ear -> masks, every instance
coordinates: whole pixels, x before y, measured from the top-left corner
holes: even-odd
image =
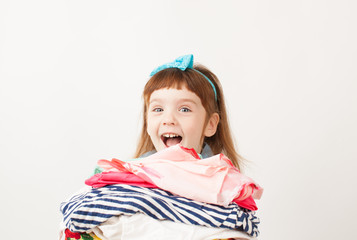
[[[204,133],[205,137],[210,137],[214,135],[216,133],[218,124],[220,119],[218,113],[213,113],[210,118],[205,128]]]

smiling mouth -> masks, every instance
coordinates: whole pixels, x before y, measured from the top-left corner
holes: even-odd
[[[164,134],[161,136],[161,140],[162,140],[166,147],[170,147],[180,143],[182,141],[182,137],[176,134],[171,134],[172,133],[168,134]]]

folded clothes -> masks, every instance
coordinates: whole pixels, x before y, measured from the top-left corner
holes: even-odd
[[[91,230],[95,235],[104,240],[145,240],[149,239],[162,240],[188,240],[186,239],[202,240],[225,239],[256,240],[256,239],[243,232],[224,228],[219,228],[207,227],[195,225],[191,225],[164,220],[158,220],[143,214],[138,213],[131,216],[127,216],[123,215],[110,218],[105,222]]]
[[[191,199],[203,202],[226,206],[228,206],[234,199],[243,200],[251,197],[259,199],[262,193],[263,189],[250,178],[240,173],[238,169],[234,167],[230,160],[222,154],[217,155],[203,159],[200,158],[194,149],[187,149],[178,144],[160,151],[147,157],[126,162],[115,159],[111,161],[101,160],[97,163],[105,168],[110,166],[120,172],[130,172],[136,175],[142,179],[172,193]]]
[[[160,189],[142,187],[123,184],[110,185],[100,188],[94,188],[86,192],[74,196],[68,201],[61,204],[61,210],[63,214],[65,226],[72,232],[85,232],[98,226],[114,216],[127,215],[133,215],[137,213],[142,213],[157,220],[168,220],[180,223],[210,227],[234,229],[245,232],[251,236],[255,237],[259,234],[258,225],[260,221],[255,215],[255,212],[243,209],[233,203],[228,205],[227,207],[199,202],[175,195],[167,191]]]
[[[145,181],[145,180],[130,172],[126,172],[116,171],[114,172],[110,171],[108,172],[104,172],[96,174],[91,177],[85,181],[86,184],[95,188],[102,187],[107,185],[120,184],[125,184],[137,186],[147,187],[154,188],[158,188],[156,185]],[[251,195],[249,197],[243,200],[233,199],[233,201],[241,207],[254,211],[258,209],[254,200]]]

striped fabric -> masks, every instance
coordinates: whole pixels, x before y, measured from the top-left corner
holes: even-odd
[[[101,224],[113,216],[123,215],[132,215],[136,213],[142,213],[159,220],[167,220],[189,224],[211,227],[225,228],[234,229],[245,232],[253,237],[257,237],[259,233],[258,229],[259,219],[255,216],[255,212],[243,209],[234,203],[226,207],[199,202],[174,195],[166,191],[159,189],[155,189],[121,184],[117,184],[95,189],[95,187],[88,192],[73,196],[70,200],[61,204],[61,210],[64,216],[64,222],[67,228],[73,232],[85,232]]]

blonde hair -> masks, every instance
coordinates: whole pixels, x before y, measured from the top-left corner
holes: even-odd
[[[229,125],[224,98],[221,85],[217,77],[208,69],[202,65],[195,64],[193,68],[199,71],[211,80],[216,89],[217,94],[217,98],[215,101],[215,94],[212,87],[205,77],[194,70],[189,68],[184,71],[176,68],[168,68],[160,71],[151,77],[144,87],[143,96],[144,103],[143,110],[143,124],[136,152],[134,157],[136,158],[147,152],[155,149],[155,148],[147,132],[147,118],[148,104],[152,93],[156,90],[167,88],[181,89],[184,87],[196,94],[200,99],[207,113],[206,124],[213,113],[218,113],[220,118],[216,133],[210,137],[205,137],[204,142],[208,144],[211,147],[213,154],[217,154],[222,153],[226,155],[239,170],[242,163],[242,158],[237,152],[234,144]]]

